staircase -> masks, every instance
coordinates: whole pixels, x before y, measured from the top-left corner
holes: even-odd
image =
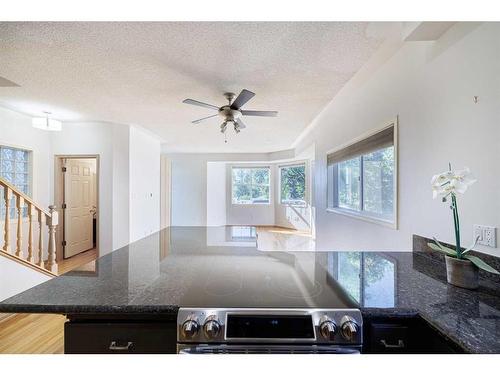
[[[0,193],[3,189],[3,202],[5,206],[5,215],[3,225],[3,245],[0,249],[0,255],[4,256],[51,276],[57,276],[56,247],[56,228],[58,224],[58,214],[53,205],[49,207],[49,211],[44,210],[43,208],[4,179],[0,177]],[[23,226],[27,226],[27,244],[24,243]],[[11,219],[11,210],[13,204],[16,213],[15,218]],[[27,210],[27,217],[23,217],[25,207]],[[0,229],[2,219],[0,217]]]

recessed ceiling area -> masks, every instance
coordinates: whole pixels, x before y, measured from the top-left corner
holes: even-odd
[[[64,121],[99,121],[142,126],[161,137],[167,150],[174,152],[267,152],[287,149],[321,110],[376,51],[384,40],[383,23],[322,22],[109,22],[95,23],[89,22],[43,23],[0,23],[0,76],[20,87],[0,87],[0,105],[31,115],[38,115],[49,110],[54,118]],[[194,126],[190,121],[214,114],[209,109],[182,104],[182,100],[189,98],[220,106],[227,103],[222,93],[229,91],[238,94],[244,87],[257,95],[244,106],[248,110],[275,110],[279,112],[276,118],[245,117],[247,127],[238,134],[228,130],[228,142],[224,144],[224,137],[219,131],[220,119],[216,117]]]

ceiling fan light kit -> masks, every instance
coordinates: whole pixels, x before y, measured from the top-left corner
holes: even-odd
[[[205,120],[218,116],[222,118],[223,121],[220,127],[221,133],[225,134],[228,123],[232,123],[235,132],[238,133],[246,127],[241,118],[241,117],[245,116],[276,117],[278,112],[276,111],[265,111],[243,110],[240,108],[256,95],[254,93],[244,88],[239,95],[235,98],[236,94],[229,92],[223,93],[224,97],[228,100],[228,104],[221,107],[219,107],[192,99],[185,99],[183,103],[200,106],[206,108],[219,111],[217,112],[219,113],[196,120],[192,121],[193,124],[198,124]]]

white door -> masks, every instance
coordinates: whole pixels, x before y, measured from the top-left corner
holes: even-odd
[[[70,257],[87,250],[93,248],[93,216],[95,197],[95,190],[94,186],[95,182],[95,159],[66,159],[66,171],[64,174],[64,192],[66,207],[64,211],[64,228],[66,245],[64,252],[64,258]]]

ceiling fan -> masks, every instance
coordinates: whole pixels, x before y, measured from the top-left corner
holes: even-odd
[[[277,117],[278,111],[267,111],[245,110],[240,108],[256,95],[254,93],[244,88],[239,95],[235,99],[235,94],[230,92],[224,93],[224,97],[228,100],[228,104],[220,107],[191,99],[187,99],[183,100],[183,103],[199,106],[219,111],[215,114],[191,122],[194,124],[198,124],[205,120],[218,116],[222,117],[223,121],[220,127],[221,132],[225,133],[228,123],[232,123],[234,127],[235,132],[238,133],[246,127],[241,118],[243,116]]]

